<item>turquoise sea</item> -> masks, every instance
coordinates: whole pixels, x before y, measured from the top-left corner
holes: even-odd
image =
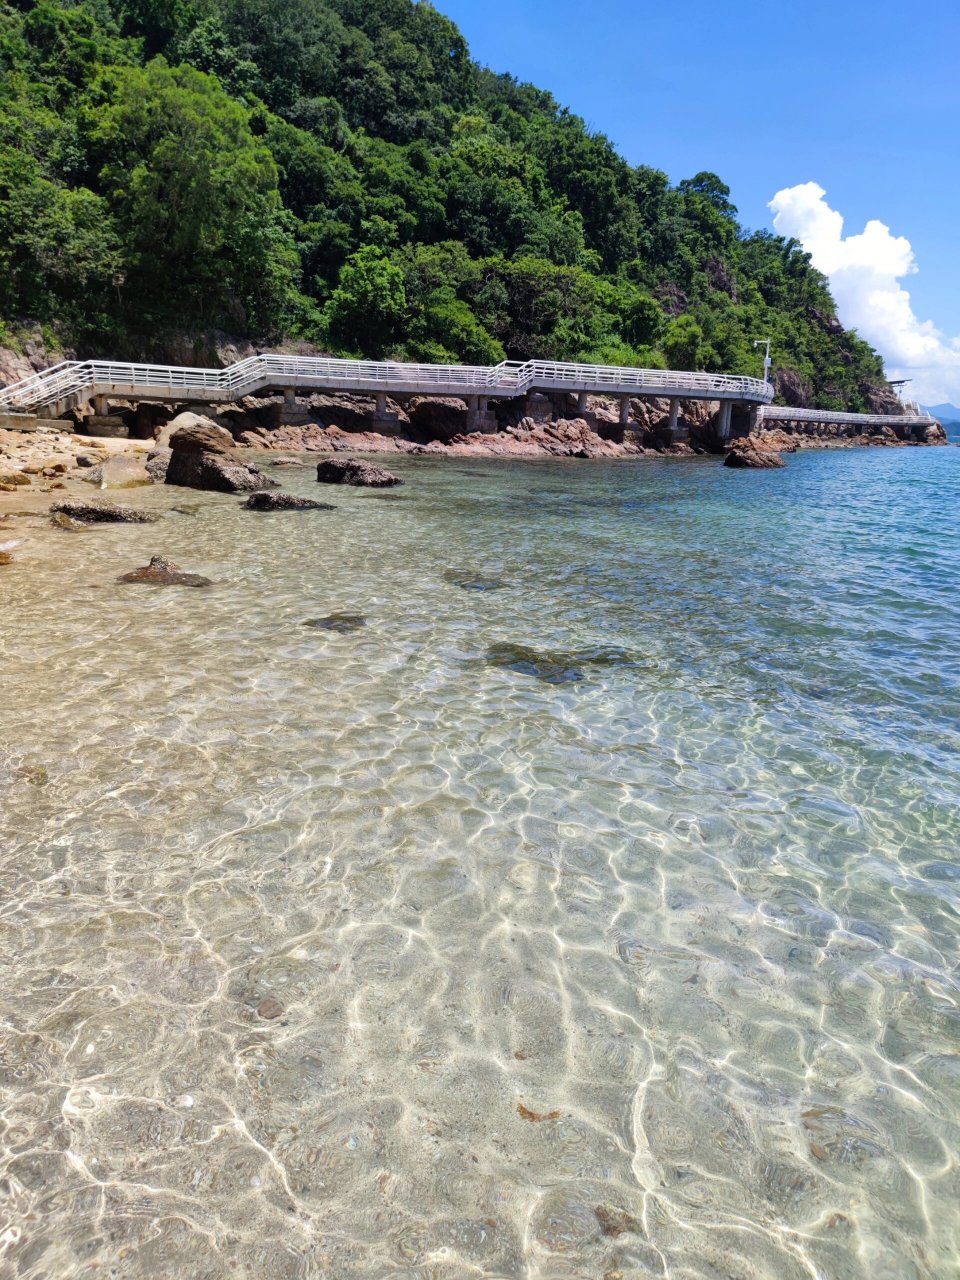
[[[779,473],[729,472],[715,461],[527,462],[398,459],[405,487],[385,492],[318,488],[309,469],[276,469],[286,489],[335,502],[335,512],[250,514],[235,497],[158,488],[122,496],[165,513],[158,524],[65,532],[29,516],[5,521],[0,538],[21,540],[0,580],[3,699],[0,750],[0,1276],[36,1280],[146,1277],[490,1280],[937,1280],[960,1274],[960,455],[953,448],[794,454]],[[121,586],[115,579],[158,553],[216,581],[206,590]]]

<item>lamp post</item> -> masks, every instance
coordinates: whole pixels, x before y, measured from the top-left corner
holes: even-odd
[[[770,382],[770,371],[772,363],[770,355],[771,339],[767,338],[768,339],[754,340],[754,347],[762,346],[766,349],[763,363],[764,376],[763,380],[768,383]]]

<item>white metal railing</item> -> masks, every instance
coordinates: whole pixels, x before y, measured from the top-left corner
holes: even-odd
[[[111,392],[126,397],[181,398],[191,392],[234,399],[269,386],[297,386],[409,394],[437,393],[518,396],[534,388],[579,390],[596,393],[641,393],[682,398],[737,398],[760,405],[772,398],[772,387],[756,379],[714,374],[541,361],[503,362],[495,367],[378,362],[278,355],[257,355],[220,370],[109,361],[65,362],[0,390],[0,408],[30,413]]]
[[[874,425],[917,425],[925,423],[932,423],[936,420],[924,411],[911,414],[890,415],[862,414],[826,410],[805,409],[768,405],[762,407],[760,412],[764,421],[818,422],[835,424]]]

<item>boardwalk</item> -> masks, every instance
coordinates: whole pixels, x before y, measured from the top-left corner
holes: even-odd
[[[333,391],[374,394],[379,418],[387,418],[387,397],[400,401],[415,396],[449,396],[465,399],[469,413],[469,428],[480,429],[489,422],[488,403],[490,399],[515,399],[536,392],[567,392],[577,395],[580,409],[586,410],[588,395],[619,398],[622,422],[627,423],[631,398],[669,399],[671,425],[675,425],[681,401],[719,402],[718,435],[729,436],[732,407],[738,404],[773,421],[817,421],[917,425],[932,419],[920,413],[891,417],[772,407],[773,387],[767,382],[744,376],[541,361],[505,362],[492,367],[378,362],[281,355],[256,355],[222,369],[212,369],[101,361],[65,362],[0,390],[0,414],[59,416],[92,403],[102,412],[108,397],[136,402],[227,404],[252,394],[280,391],[293,401],[299,391]]]

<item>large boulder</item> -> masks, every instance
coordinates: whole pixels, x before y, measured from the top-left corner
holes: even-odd
[[[772,469],[785,467],[785,463],[778,453],[756,437],[748,436],[733,440],[724,459],[724,466],[733,468],[754,469]]]
[[[233,448],[233,438],[230,433],[207,417],[191,412],[182,412],[159,429],[154,444],[154,448],[171,448],[171,436],[182,431],[189,433],[201,431],[203,438],[211,442],[207,446],[207,451],[217,452],[216,440],[220,441],[225,449]],[[222,435],[209,434],[209,428]],[[225,435],[227,441],[222,441]]]
[[[165,476],[165,484],[229,493],[260,490],[276,486],[277,482],[264,476],[256,465],[242,460],[235,455],[233,438],[228,431],[209,420],[193,414],[184,414],[175,419],[171,426],[186,418],[191,420],[181,424],[169,435],[170,455]]]
[[[318,463],[317,474],[317,482],[377,488],[404,484],[402,479],[384,469],[364,460],[352,458],[331,458]]]

